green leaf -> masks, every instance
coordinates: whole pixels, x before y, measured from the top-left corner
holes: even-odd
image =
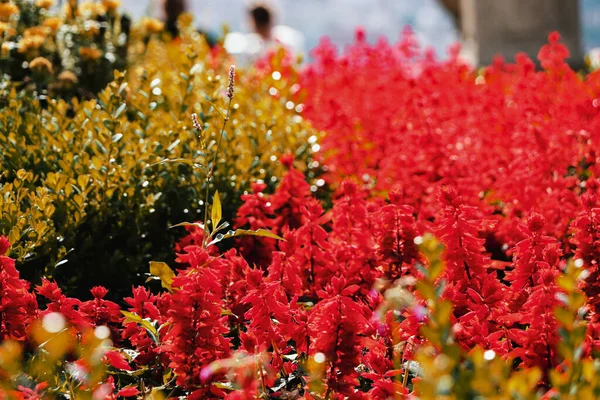
[[[211,220],[213,228],[213,230],[218,226],[221,220],[222,216],[222,211],[220,199],[218,190],[217,190],[214,195],[212,207],[211,212]]]
[[[159,277],[161,281],[162,286],[168,290],[172,291],[171,285],[172,285],[173,278],[175,274],[166,263],[160,262],[150,261],[150,274]]]
[[[133,322],[131,323],[136,323],[142,326],[150,335],[155,342],[158,343],[158,332],[154,326],[147,320],[143,319],[139,316],[137,314],[122,310],[121,312],[125,317],[124,323]]]
[[[125,104],[127,103],[122,103],[117,109],[114,114],[114,118],[117,119],[125,109],[127,105]]]
[[[230,225],[227,221],[223,221],[216,229],[213,229],[213,231],[211,235],[210,234],[211,238],[215,233],[224,229],[230,226]]]
[[[226,315],[228,316],[232,316],[236,318],[239,318],[234,313],[229,310],[222,308],[221,310],[221,314],[222,316]]]
[[[446,300],[442,300],[437,303],[435,315],[439,323],[443,325],[448,325],[450,321],[451,311],[452,313],[452,302]]]
[[[422,281],[418,281],[415,286],[419,294],[426,300],[436,300],[435,287],[431,282],[423,280]]]
[[[208,99],[207,100],[213,107],[223,119],[224,119],[228,118],[226,116],[219,108],[215,103]]]
[[[444,263],[442,262],[438,259],[432,259],[434,260],[430,260],[429,273],[429,280],[430,278],[433,282],[434,281],[440,276],[443,271],[444,267]]]
[[[149,167],[151,167],[162,164],[167,163],[182,163],[190,165],[192,165],[195,163],[191,160],[182,158],[179,158],[175,159],[164,159],[155,163],[149,165]]]
[[[225,238],[237,236],[253,236],[266,237],[286,241],[283,238],[275,234],[270,231],[265,229],[251,230],[239,229],[235,231],[229,231],[225,236]]]
[[[196,163],[192,160],[182,158],[178,158],[176,159],[164,159],[155,163],[149,165],[145,168],[155,167],[154,166],[167,163],[181,163],[190,165],[194,168],[198,168],[204,170],[206,169],[203,165]]]
[[[227,390],[235,390],[235,388],[231,382],[217,382],[213,384],[216,388]]]
[[[128,83],[127,82],[123,82],[120,86],[118,90],[118,94],[121,95],[122,95],[123,92],[128,85]]]
[[[232,237],[243,236],[255,236],[271,238],[278,240],[286,241],[283,238],[265,229],[251,230],[238,229],[234,231],[232,229],[225,234],[218,234],[216,238],[206,245],[209,246],[215,244],[221,241]]]
[[[169,229],[175,228],[178,227],[196,227],[202,230],[204,230],[203,226],[201,223],[197,222],[193,223],[187,222],[182,222],[175,225],[169,227]]]
[[[176,148],[180,142],[180,139],[175,140],[172,144],[171,143],[167,149],[170,153],[174,148]]]

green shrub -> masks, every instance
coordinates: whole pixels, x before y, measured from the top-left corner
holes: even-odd
[[[170,261],[175,238],[182,234],[181,230],[166,228],[180,222],[201,219],[205,172],[194,165],[203,165],[205,155],[200,149],[201,139],[211,149],[221,128],[227,73],[230,61],[226,54],[212,52],[200,36],[190,33],[174,44],[152,39],[147,44],[146,55],[139,58],[128,74],[115,73],[115,80],[94,99],[81,102],[51,99],[46,104],[10,87],[2,93],[2,102],[7,105],[0,112],[0,167],[3,172],[0,189],[3,193],[1,233],[8,235],[13,243],[11,254],[20,262],[23,276],[35,280],[43,274],[55,277],[78,295],[86,295],[88,283],[110,286],[114,296],[145,279],[138,271],[145,271],[148,259]],[[211,193],[218,189],[229,208],[223,211],[228,217],[239,204],[241,195],[254,180],[260,179],[273,186],[284,171],[278,161],[280,155],[293,151],[302,170],[312,161],[309,137],[319,135],[298,114],[294,106],[299,100],[293,89],[297,76],[293,68],[288,68],[285,75],[263,70],[239,71],[239,82],[218,160],[217,172],[211,183]],[[189,118],[197,112],[203,125],[202,138],[195,134]],[[280,59],[272,61],[275,68]]]

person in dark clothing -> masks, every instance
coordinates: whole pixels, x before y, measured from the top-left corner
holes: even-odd
[[[272,11],[267,7],[263,5],[257,5],[249,9],[254,32],[261,36],[263,40],[267,41],[271,40],[273,23],[273,18]]]
[[[179,16],[185,12],[187,8],[184,0],[165,0],[164,5],[165,24],[166,30],[175,38],[179,35],[177,23]]]
[[[179,36],[178,21],[179,17],[184,13],[188,11],[186,0],[164,0],[163,5],[165,28],[170,33],[173,38],[177,38]],[[216,36],[210,32],[199,29],[197,31],[205,37],[209,46],[213,47],[217,42]]]

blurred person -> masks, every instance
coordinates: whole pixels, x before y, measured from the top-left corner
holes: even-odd
[[[167,31],[171,34],[173,38],[177,37],[179,35],[177,22],[180,15],[187,11],[187,5],[185,0],[163,0],[162,8],[163,12],[163,20],[165,23],[165,27]]]
[[[178,20],[180,16],[188,11],[188,7],[187,0],[159,0],[159,10],[160,16],[159,18],[165,22],[165,29],[170,33],[173,38],[177,38],[179,35]],[[207,30],[198,29],[197,31],[204,36],[210,46],[213,47],[217,42],[216,36]]]
[[[284,47],[291,56],[295,56],[304,52],[304,35],[300,32],[288,26],[275,24],[277,17],[275,7],[266,2],[252,2],[248,7],[248,12],[249,22],[252,32],[247,34],[239,32],[234,32],[227,35],[224,45],[227,51],[238,59],[238,63],[245,64],[253,62],[264,57],[270,52],[276,49],[280,46]]]

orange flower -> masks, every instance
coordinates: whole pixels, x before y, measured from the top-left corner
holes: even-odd
[[[113,13],[120,7],[121,3],[119,0],[103,0],[102,3],[108,13]]]
[[[38,57],[34,59],[29,63],[29,68],[34,72],[42,74],[51,74],[53,71],[53,67],[51,62],[47,59],[43,57]]]
[[[39,36],[43,38],[45,38],[49,32],[50,30],[48,27],[44,26],[35,26],[25,30],[23,34],[25,38],[26,37],[30,37]]]
[[[178,19],[178,23],[179,23],[181,27],[190,27],[192,24],[194,19],[193,14],[189,13],[190,12],[185,12],[180,15]]]
[[[61,81],[75,83],[79,82],[78,81],[78,79],[76,75],[72,71],[66,70],[59,74],[58,79]]]
[[[26,36],[21,39],[18,43],[19,50],[17,50],[21,53],[26,53],[35,50],[39,49],[44,43],[45,37],[37,35],[31,36]]]
[[[93,37],[99,34],[100,30],[100,25],[98,22],[94,21],[87,21],[86,25],[85,23],[85,28],[81,33],[87,37]]]
[[[82,3],[79,7],[79,12],[83,15],[88,18],[93,18],[99,15],[103,15],[107,12],[104,4],[100,3],[93,3],[88,2]]]
[[[8,23],[2,22],[0,22],[0,36],[4,35],[4,33],[7,37],[12,36],[16,35],[16,31],[13,26]]]
[[[152,18],[143,18],[141,22],[144,29],[149,34],[162,32],[164,28],[164,23],[156,19]]]
[[[55,33],[62,24],[62,20],[60,18],[56,17],[50,17],[45,20],[43,24],[44,26],[49,28],[52,33]]]
[[[23,36],[19,42],[19,53],[27,53],[31,51],[36,50],[43,46],[50,28],[43,26],[36,26],[27,29],[24,31]]]
[[[15,14],[19,13],[19,9],[15,4],[11,3],[0,3],[0,21],[6,22],[7,21]]]
[[[63,14],[64,14],[66,18],[74,18],[78,16],[79,16],[79,11],[76,6],[75,4],[75,6],[71,4],[68,3],[63,6]]]
[[[64,87],[69,88],[73,87],[78,81],[78,79],[76,75],[72,71],[66,70],[59,74],[58,79],[64,86]]]
[[[36,6],[41,8],[48,9],[54,5],[54,0],[36,0],[35,4]]]
[[[89,61],[94,61],[98,59],[102,56],[102,51],[96,48],[88,47],[82,47],[79,49],[79,53],[82,58],[83,59]]]
[[[3,42],[1,48],[1,56],[3,57],[7,57],[15,45],[13,42]]]

